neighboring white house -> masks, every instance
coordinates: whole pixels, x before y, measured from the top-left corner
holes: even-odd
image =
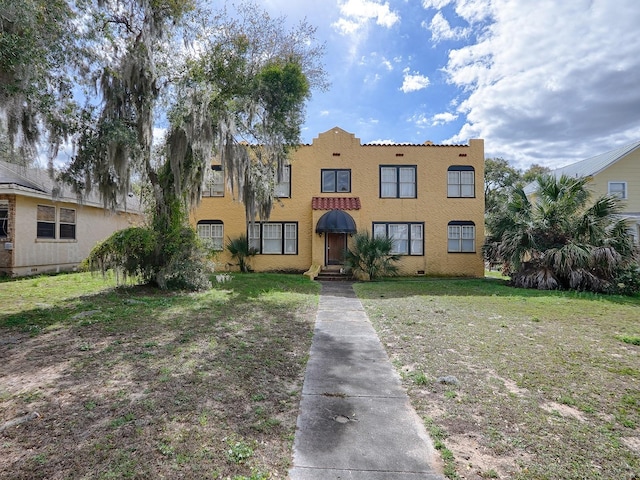
[[[79,201],[69,188],[58,189],[45,171],[35,168],[27,168],[0,161],[0,275],[17,276],[75,270],[96,244],[116,231],[143,222],[137,199],[131,198],[130,205],[115,212],[106,211],[96,197]]]
[[[599,197],[606,194],[612,194],[620,197],[624,202],[624,208],[623,215],[629,220],[630,230],[637,244],[640,240],[640,140],[602,154],[555,169],[550,173],[558,178],[563,175],[576,178],[583,177],[589,177],[589,189],[594,197]],[[525,193],[529,194],[534,192],[535,184],[531,183],[525,189]]]

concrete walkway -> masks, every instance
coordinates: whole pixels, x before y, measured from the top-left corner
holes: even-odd
[[[435,453],[421,420],[410,405],[408,397],[361,304],[348,282],[323,282],[313,340],[305,375],[293,451],[293,466],[289,473],[291,480],[326,480],[337,479],[360,480],[441,480],[445,478],[433,469]]]

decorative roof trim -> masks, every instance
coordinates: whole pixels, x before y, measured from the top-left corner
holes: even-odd
[[[312,197],[312,210],[359,210],[361,206],[359,197]]]

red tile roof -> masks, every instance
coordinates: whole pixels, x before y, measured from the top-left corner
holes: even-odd
[[[312,210],[357,210],[361,208],[360,199],[357,197],[312,197]]]

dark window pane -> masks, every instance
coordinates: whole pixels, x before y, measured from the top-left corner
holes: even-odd
[[[55,223],[43,222],[37,222],[37,238],[51,238],[51,239],[55,238]]]
[[[76,226],[73,224],[60,224],[59,228],[60,230],[60,234],[59,238],[62,239],[75,239],[76,237]]]

